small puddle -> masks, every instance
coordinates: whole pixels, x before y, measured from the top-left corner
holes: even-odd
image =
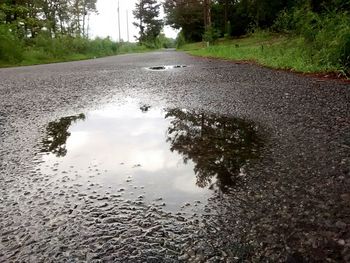
[[[158,66],[150,67],[147,69],[154,71],[162,71],[172,69],[186,68],[188,66],[184,65],[170,65],[166,66]]]
[[[163,206],[167,211],[178,211],[186,207],[196,212],[201,209],[211,195],[213,191],[225,192],[245,176],[245,168],[251,160],[258,158],[261,141],[257,134],[257,127],[252,123],[239,119],[180,109],[165,109],[154,108],[149,105],[141,105],[131,100],[121,106],[109,105],[99,110],[92,111],[86,114],[66,117],[48,124],[46,135],[42,142],[43,161],[40,165],[40,171],[46,175],[50,175],[51,181],[62,182],[66,185],[80,184],[89,188],[97,188],[101,191],[108,192],[126,199],[137,199],[149,204],[156,203]]]

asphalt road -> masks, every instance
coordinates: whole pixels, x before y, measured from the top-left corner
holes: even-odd
[[[172,262],[273,262],[350,262],[350,85],[342,82],[309,78],[294,74],[248,65],[216,60],[197,58],[173,51],[124,55],[93,60],[16,68],[0,69],[0,262]],[[254,122],[265,139],[261,159],[246,171],[244,180],[228,193],[210,200],[207,209],[208,213],[192,221],[164,212],[159,208],[141,207],[130,209],[129,205],[107,197],[109,207],[102,206],[97,202],[85,202],[82,189],[60,189],[58,185],[44,183],[49,179],[35,169],[41,160],[40,145],[47,123],[58,118],[88,111],[106,103],[117,102],[126,97],[136,98],[152,106],[196,109],[232,116]],[[178,70],[148,71],[145,67],[176,64],[189,66]]]

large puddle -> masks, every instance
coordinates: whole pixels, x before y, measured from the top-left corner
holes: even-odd
[[[43,140],[43,161],[40,165],[41,172],[49,176],[51,182],[60,182],[65,185],[81,185],[87,191],[93,188],[95,195],[99,190],[102,196],[108,194],[128,200],[138,200],[142,203],[163,206],[165,210],[172,211],[188,210],[200,213],[213,191],[225,192],[245,177],[245,169],[253,159],[258,158],[261,141],[257,134],[257,127],[252,123],[239,119],[208,114],[203,112],[180,109],[161,109],[141,104],[129,99],[124,105],[108,105],[101,109],[74,116],[66,117],[48,124],[46,136]]]

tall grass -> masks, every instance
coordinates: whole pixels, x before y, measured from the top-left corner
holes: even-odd
[[[350,12],[343,12],[331,11],[324,13],[316,13],[311,11],[307,5],[301,8],[297,8],[289,12],[281,12],[276,21],[274,27],[275,30],[280,31],[299,36],[303,39],[301,47],[307,50],[309,56],[314,63],[327,67],[335,67],[343,71],[348,72],[350,69]]]
[[[236,60],[248,60],[257,62],[263,65],[275,68],[289,69],[301,72],[337,72],[349,76],[350,74],[350,18],[349,13],[340,13],[332,12],[324,14],[317,14],[308,10],[296,9],[289,13],[283,11],[276,21],[273,30],[279,33],[271,33],[271,31],[258,31],[241,39],[229,40],[222,40],[218,43],[207,48],[201,44],[184,45],[183,49],[194,55],[215,57]]]
[[[22,60],[23,58],[23,51],[24,51],[22,42],[16,35],[11,32],[9,27],[0,25],[0,61],[2,61],[8,63],[16,63]]]
[[[15,31],[11,30],[8,26],[0,25],[0,66],[25,65],[39,64],[46,63],[66,61],[86,59],[114,55],[133,52],[143,52],[149,50],[147,47],[133,43],[118,43],[114,42],[109,38],[102,39],[98,38],[91,40],[84,38],[65,36],[57,36],[56,38],[52,38],[45,34],[41,34],[32,39],[20,40],[20,38],[16,36]]]
[[[338,68],[332,65],[321,65],[313,62],[308,53],[303,47],[304,43],[303,39],[299,37],[292,37],[269,34],[269,37],[262,38],[254,34],[246,38],[227,41],[221,41],[217,44],[206,48],[199,45],[186,45],[183,50],[187,50],[191,54],[199,56],[214,57],[242,61],[253,61],[265,66],[281,69],[290,69],[301,72],[321,72],[336,71]]]

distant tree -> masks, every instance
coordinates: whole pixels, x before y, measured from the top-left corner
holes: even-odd
[[[160,9],[161,4],[160,4],[155,0],[139,0],[136,4],[134,11],[133,9],[133,14],[137,21],[132,24],[139,28],[139,37],[137,38],[140,43],[154,42],[158,36],[161,32],[163,25],[163,20],[159,19]]]
[[[198,41],[202,40],[202,36],[204,32],[204,9],[202,0],[165,0],[163,4],[164,9],[166,17],[165,19],[165,23],[176,29],[181,29],[183,35],[187,41]]]
[[[34,37],[40,33],[40,31],[48,31],[50,36],[54,37],[61,34],[69,34],[75,36],[85,36],[85,21],[88,14],[92,12],[96,12],[96,0],[13,0],[0,0],[0,24],[14,25],[13,26],[23,38]]]
[[[84,36],[86,36],[85,35],[86,27],[85,29],[86,21],[86,17],[88,13],[96,12],[96,4],[97,0],[74,0],[71,10],[72,17],[71,26],[71,30],[75,35]]]
[[[321,10],[326,8],[331,9],[335,9],[332,6],[345,9],[348,5],[349,0],[320,0],[322,1],[310,0],[305,1],[299,0],[165,0],[163,4],[166,16],[165,23],[176,29],[181,29],[184,37],[188,41],[200,41],[204,35],[204,31],[220,32],[221,36],[228,35],[239,36],[247,33],[254,28],[268,28],[272,26],[280,11],[287,10],[305,3],[311,5],[314,10]]]

